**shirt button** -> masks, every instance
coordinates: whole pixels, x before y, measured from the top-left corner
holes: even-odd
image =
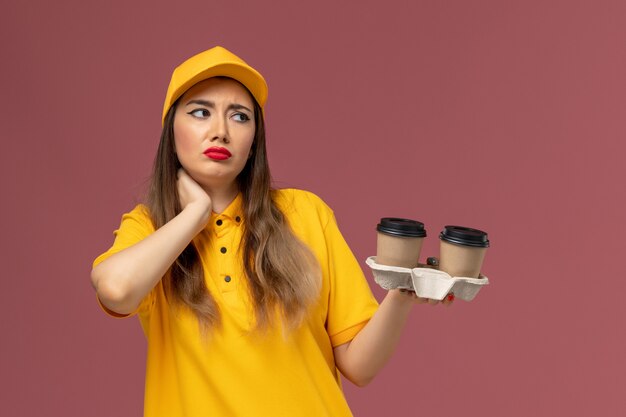
[[[227,251],[228,250],[224,247],[221,247],[220,250],[221,253],[225,254]]]
[[[231,281],[231,277],[230,276],[226,276],[224,279],[227,283]]]
[[[220,219],[219,218],[216,222],[217,225],[220,226],[222,225],[223,221]]]
[[[241,220],[242,219],[238,216],[236,216],[235,220],[237,221],[235,222],[240,222]]]

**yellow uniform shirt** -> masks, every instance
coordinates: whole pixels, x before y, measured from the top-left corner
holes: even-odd
[[[339,373],[334,363],[333,348],[353,339],[375,312],[378,306],[357,262],[338,229],[333,213],[323,201],[310,192],[288,189],[275,191],[274,198],[296,235],[311,248],[320,263],[323,279],[319,300],[306,321],[298,329],[286,335],[278,328],[261,335],[253,331],[254,313],[249,298],[239,250],[242,234],[243,215],[240,194],[222,214],[213,213],[207,226],[194,240],[202,261],[207,286],[220,308],[223,325],[221,329],[213,331],[208,339],[199,338],[197,319],[188,310],[171,308],[160,281],[136,310],[147,339],[147,367],[144,416],[149,417],[242,416],[334,416],[352,416],[341,389]],[[154,231],[146,208],[141,205],[123,216],[113,246],[93,262],[95,266],[111,255],[138,242]]]

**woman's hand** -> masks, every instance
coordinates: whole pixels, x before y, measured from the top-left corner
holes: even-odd
[[[211,198],[197,182],[182,168],[180,168],[177,173],[177,186],[180,204],[183,211],[189,204],[196,204],[207,212],[209,216],[212,208]]]
[[[453,302],[455,298],[454,294],[450,293],[442,300],[438,300],[426,298],[419,297],[414,291],[401,289],[402,290],[398,290],[398,295],[408,300],[412,300],[416,304],[426,304],[435,305],[440,303],[443,305],[450,306]]]
[[[181,168],[178,172],[177,187],[182,211],[164,225],[135,244],[112,255],[94,268],[91,275],[93,284],[103,305],[113,312],[124,315],[132,313],[146,296],[162,278],[175,260],[197,234],[207,225],[212,209],[212,203],[208,193]]]

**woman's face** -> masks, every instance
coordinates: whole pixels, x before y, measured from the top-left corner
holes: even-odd
[[[249,157],[255,134],[254,106],[252,98],[246,89],[236,81],[226,78],[210,78],[193,86],[181,97],[175,114],[174,125],[175,149],[180,163],[190,176],[202,186],[209,188],[232,186],[237,176],[243,169]]]

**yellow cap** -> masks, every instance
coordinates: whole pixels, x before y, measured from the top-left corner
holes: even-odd
[[[251,93],[262,109],[267,99],[268,91],[267,85],[261,74],[250,66],[244,61],[223,47],[217,46],[189,58],[174,70],[167,92],[163,109],[162,122],[164,122],[167,113],[174,102],[196,83],[212,77],[223,76],[235,79],[245,86]]]

